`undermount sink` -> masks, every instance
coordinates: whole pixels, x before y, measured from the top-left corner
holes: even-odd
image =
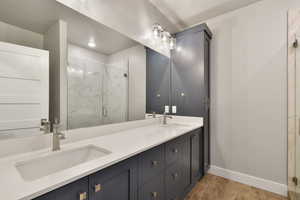
[[[30,160],[19,162],[16,165],[17,170],[25,181],[32,181],[57,172],[76,166],[95,159],[105,156],[111,153],[110,151],[91,145],[83,147],[59,152],[54,152],[47,156],[37,158]]]

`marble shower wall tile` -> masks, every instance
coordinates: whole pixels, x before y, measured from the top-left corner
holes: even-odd
[[[106,66],[105,83],[106,85],[104,95],[104,108],[106,108],[106,114],[104,118],[104,124],[111,123],[123,122],[128,120],[128,75],[129,77],[128,70],[128,64],[127,59],[119,62],[107,64]]]
[[[68,125],[70,129],[91,126],[96,126],[102,124],[103,88],[103,80],[105,69],[105,64],[93,60],[74,58],[69,59],[68,78]]]
[[[107,56],[73,45],[69,45],[68,70],[68,128],[71,129],[94,126],[127,121],[128,117],[128,60],[124,58],[118,60],[112,63],[107,63]]]
[[[102,124],[102,113],[103,97],[102,99],[104,83],[103,85],[103,79],[105,71],[105,64],[107,60],[107,56],[93,51],[70,44],[68,50],[68,129],[72,129],[92,126],[96,126]]]

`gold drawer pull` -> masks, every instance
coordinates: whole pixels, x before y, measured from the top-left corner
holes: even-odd
[[[177,179],[178,178],[178,174],[176,173],[175,173],[172,175],[174,179]]]
[[[151,162],[152,166],[157,166],[158,165],[158,161],[153,161]]]
[[[153,198],[157,198],[158,196],[158,192],[152,192],[151,195]]]
[[[79,196],[79,200],[87,200],[87,192],[82,192],[84,193],[80,193]]]
[[[96,192],[96,193],[100,191],[101,191],[102,187],[101,184],[96,184],[94,187],[94,192]]]

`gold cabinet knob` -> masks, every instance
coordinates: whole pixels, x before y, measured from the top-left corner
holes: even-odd
[[[94,192],[96,192],[96,193],[100,191],[101,191],[102,187],[101,184],[96,184],[94,187]]]
[[[173,148],[173,153],[178,153],[178,149],[176,147],[174,150]]]
[[[177,179],[178,177],[178,173],[175,173],[172,175],[174,179]]]
[[[157,166],[158,165],[158,161],[153,161],[151,162],[152,166]]]
[[[79,194],[79,200],[87,200],[87,192],[83,192]]]
[[[157,198],[158,196],[158,192],[152,192],[151,195],[153,198]]]

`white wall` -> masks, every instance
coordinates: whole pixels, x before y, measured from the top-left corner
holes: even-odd
[[[69,43],[68,46],[68,60],[72,59],[73,58],[80,58],[84,59],[85,58],[89,60],[94,60],[95,62],[106,63],[107,63],[108,56],[92,50]]]
[[[146,106],[146,52],[145,47],[141,45],[137,45],[137,46],[118,52],[109,56],[108,62],[112,63],[117,62],[121,60],[128,60],[129,64],[129,98],[128,100],[129,104],[128,113],[129,120],[137,120],[145,118]]]
[[[162,45],[157,45],[148,37],[151,36],[153,24],[160,23],[167,30],[171,32],[176,32],[177,28],[155,7],[147,0],[132,0],[128,1],[124,0],[105,0],[89,1],[67,0],[55,0],[93,19],[98,22],[123,34],[128,37],[165,55],[169,57],[169,50],[165,48],[161,48]]]
[[[66,69],[67,63],[67,26],[66,22],[60,20],[52,25],[49,29],[44,36],[44,48],[50,52],[49,60],[50,66],[50,100],[49,119],[53,122],[55,118],[59,119],[62,126],[62,129],[66,129],[67,121],[67,73]]]
[[[43,49],[43,35],[36,33],[17,27],[0,21],[0,41],[16,44],[20,45],[25,46],[36,48]]]
[[[300,0],[265,0],[246,7],[209,20],[207,22],[213,33],[211,57],[211,164],[223,168],[243,173],[284,184],[287,184],[287,12],[289,8],[300,7]]]

